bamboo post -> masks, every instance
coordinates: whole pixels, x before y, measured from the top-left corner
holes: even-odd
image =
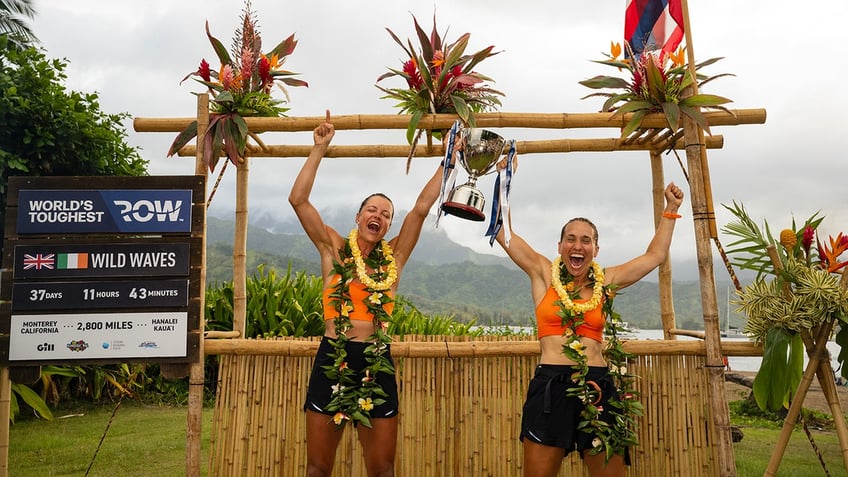
[[[205,321],[203,315],[205,306],[206,270],[206,219],[203,223],[203,232],[201,242],[200,303],[199,331],[200,337],[197,361],[191,364],[189,370],[189,383],[188,410],[186,432],[186,475],[190,477],[199,477],[201,466],[201,431],[205,369],[204,371],[205,358],[204,341],[203,334]],[[208,95],[198,95],[197,104],[197,119],[198,123],[197,136],[197,142],[201,144],[209,124]],[[203,163],[203,148],[198,148],[195,171],[197,175],[207,176],[209,170]]]
[[[7,477],[9,469],[8,464],[10,421],[11,383],[8,366],[0,368],[0,477]]]
[[[690,118],[684,118],[684,124],[687,160],[690,178],[689,182],[698,261],[705,335],[704,343],[706,347],[706,363],[705,370],[708,376],[712,414],[714,421],[716,436],[715,444],[718,454],[719,476],[724,477],[736,477],[736,472],[729,416],[729,410],[725,393],[724,366],[722,356],[718,311],[710,237],[709,212],[707,208],[701,164],[701,145],[698,138],[698,127]]]
[[[706,369],[710,391],[710,397],[716,434],[716,447],[718,454],[719,475],[723,477],[735,477],[737,473],[735,463],[728,407],[725,391],[724,367],[722,357],[720,331],[713,264],[710,240],[715,235],[712,231],[714,227],[714,215],[711,209],[711,196],[703,131],[691,118],[685,117],[683,123],[685,147],[690,176],[690,187],[701,287],[706,349]],[[689,67],[694,70],[694,57],[691,27],[686,0],[681,1],[686,40],[689,51]],[[691,94],[697,93],[697,82],[693,82]]]
[[[245,158],[239,158],[240,162],[236,169],[236,194],[234,243],[233,248],[233,304],[234,310],[233,329],[245,337],[246,329],[246,262],[248,215],[248,195],[249,161]]]
[[[658,271],[660,308],[664,339],[668,340],[677,338],[668,332],[676,327],[673,304],[672,283],[672,274],[670,256],[660,265]],[[659,226],[664,206],[664,177],[661,156],[658,151],[650,151],[650,157],[652,176],[653,202],[654,225],[655,229]]]

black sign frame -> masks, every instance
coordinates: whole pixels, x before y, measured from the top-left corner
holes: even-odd
[[[202,250],[206,216],[206,179],[203,175],[189,176],[102,177],[75,176],[71,177],[9,177],[2,267],[0,271],[0,364],[15,367],[25,367],[49,364],[114,364],[128,362],[146,362],[176,364],[197,362],[200,353]],[[12,313],[18,317],[30,313],[43,317],[45,313],[60,319],[65,314],[89,313],[96,317],[105,310],[116,313],[142,311],[186,313],[185,355],[143,358],[118,356],[109,358],[51,359],[48,354],[13,360],[9,360],[12,335],[10,328]],[[41,191],[64,190],[96,191],[101,190],[134,191],[133,196],[144,196],[146,191],[190,191],[190,231],[167,230],[126,233],[113,231],[24,234],[17,234],[18,195],[20,190],[36,190]],[[132,308],[123,303],[118,306],[81,308],[79,303],[68,303],[66,308],[59,306],[35,310],[13,310],[12,293],[14,284],[36,287],[38,283],[67,282],[69,289],[77,289],[81,283],[114,283],[122,286],[159,281],[174,283],[187,283],[187,296],[181,296],[177,302]],[[57,269],[58,257],[54,257],[54,268],[51,273],[41,264],[41,270],[33,270],[36,265],[25,271],[19,261],[23,259],[23,250],[44,256],[51,251],[55,254],[112,254],[111,258],[102,260],[99,267],[71,268]],[[128,253],[147,254],[134,265],[128,265]]]

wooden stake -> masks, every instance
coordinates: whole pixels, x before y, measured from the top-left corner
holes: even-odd
[[[191,477],[200,477],[201,463],[201,433],[205,371],[204,364],[205,356],[203,335],[205,323],[202,315],[205,309],[206,271],[206,222],[204,213],[202,238],[201,243],[200,301],[199,331],[200,335],[198,357],[196,361],[189,366],[189,388],[186,433],[186,476]],[[197,137],[200,144],[205,136],[209,121],[208,96],[204,94],[197,97]],[[208,178],[208,168],[204,165],[202,148],[200,148],[195,159],[195,174],[204,176]]]

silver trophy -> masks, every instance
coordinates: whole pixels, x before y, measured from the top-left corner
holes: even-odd
[[[476,221],[485,221],[485,215],[483,211],[485,200],[484,194],[475,187],[477,179],[491,172],[500,158],[507,141],[499,135],[488,130],[477,128],[464,128],[459,130],[460,143],[464,145],[459,156],[459,162],[469,175],[468,181],[452,190],[447,196],[441,207],[444,213],[457,216],[464,219]]]

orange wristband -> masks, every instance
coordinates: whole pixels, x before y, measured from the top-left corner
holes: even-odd
[[[682,217],[680,214],[672,213],[668,212],[664,212],[662,215],[662,217],[676,220]]]

